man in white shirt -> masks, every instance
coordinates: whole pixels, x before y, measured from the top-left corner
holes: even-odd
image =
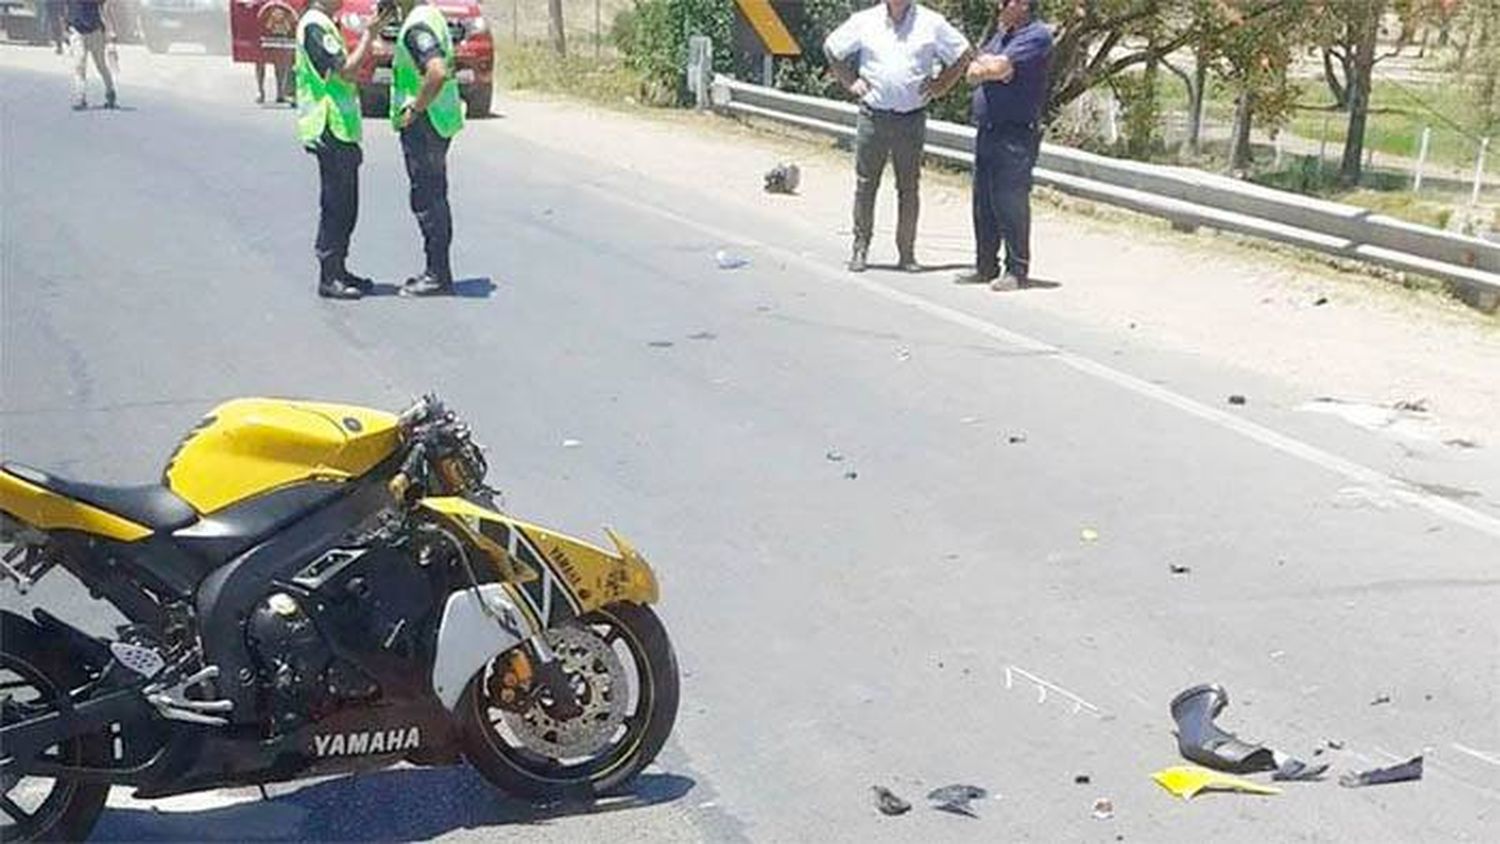
[[[942,96],[961,78],[973,53],[969,41],[940,14],[910,0],[883,0],[879,4],[854,14],[826,38],[824,48],[832,73],[861,104],[855,141],[856,185],[853,219],[854,241],[849,269],[855,273],[865,271],[873,227],[874,205],[887,158],[893,162],[899,201],[896,239],[901,270],[910,272],[920,269],[915,257],[921,157],[925,139],[925,109],[928,102]]]

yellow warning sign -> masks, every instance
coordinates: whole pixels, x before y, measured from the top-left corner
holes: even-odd
[[[777,56],[800,56],[802,51],[769,0],[736,0],[737,6],[755,31],[770,54]]]

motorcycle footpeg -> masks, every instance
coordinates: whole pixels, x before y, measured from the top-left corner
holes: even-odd
[[[227,719],[205,713],[229,713],[235,706],[231,700],[194,700],[186,696],[187,689],[202,682],[216,678],[219,674],[218,666],[207,666],[187,678],[169,686],[152,688],[146,692],[146,699],[164,719],[217,726],[228,724]]]

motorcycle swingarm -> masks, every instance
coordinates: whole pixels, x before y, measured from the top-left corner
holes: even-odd
[[[72,737],[100,731],[112,723],[124,723],[127,734],[135,726],[144,727],[155,715],[137,689],[119,689],[85,701],[74,703],[69,710],[52,712],[0,728],[0,745],[6,757],[0,764],[0,773],[22,775],[33,773],[33,766],[38,763],[37,757],[48,748]]]

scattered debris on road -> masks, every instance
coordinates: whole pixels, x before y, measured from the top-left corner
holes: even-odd
[[[1379,693],[1370,703],[1371,706],[1375,706],[1389,704],[1392,702],[1392,697],[1387,693]]]
[[[1086,785],[1091,783],[1091,777],[1087,774],[1079,774],[1074,777],[1074,783],[1080,785]]]
[[[1154,780],[1169,792],[1183,799],[1189,799],[1204,791],[1226,791],[1265,795],[1276,795],[1281,793],[1280,789],[1210,770],[1193,766],[1176,766],[1159,771],[1152,775]]]
[[[859,474],[854,470],[849,470],[845,472],[843,477],[850,480],[857,479]]]
[[[1027,442],[1027,435],[1024,433],[1016,433],[1008,435],[1007,440],[1009,444],[1021,444]]]
[[[1219,728],[1213,721],[1229,704],[1228,693],[1218,684],[1201,684],[1185,690],[1172,699],[1169,709],[1177,727],[1179,751],[1187,759],[1216,769],[1236,773],[1248,773],[1275,770],[1279,767],[1271,750],[1261,745],[1252,745]]]
[[[746,266],[751,262],[746,258],[733,254],[723,249],[719,249],[714,256],[717,265],[720,269],[727,270],[739,269]]]
[[[1172,575],[1181,576],[1190,574],[1192,570],[1190,566],[1172,563],[1169,563],[1169,570]]]
[[[717,339],[717,335],[712,332],[706,331],[700,331],[693,334],[689,335],[688,339],[703,341],[709,341]]]
[[[1080,532],[1080,537],[1082,541],[1089,542],[1095,542],[1099,540],[1100,536],[1099,532],[1093,528],[1085,527]]]
[[[1475,449],[1479,448],[1478,442],[1474,440],[1465,438],[1452,438],[1444,441],[1444,445],[1451,447],[1463,449]]]
[[[1419,780],[1423,777],[1423,757],[1419,755],[1403,763],[1386,767],[1346,773],[1341,776],[1339,782],[1344,787],[1356,787]]]
[[[1337,750],[1343,750],[1345,747],[1345,742],[1338,740],[1329,739],[1325,741],[1325,745],[1328,749]]]
[[[971,425],[976,424],[982,421],[980,417],[974,416],[967,416],[960,419],[959,423],[963,425]]]
[[[1272,775],[1272,780],[1283,781],[1315,781],[1320,780],[1330,767],[1328,763],[1312,764],[1294,758],[1284,757],[1282,763]]]
[[[912,808],[911,804],[896,795],[890,790],[882,786],[877,785],[870,787],[875,795],[875,799],[878,810],[883,814],[889,816],[896,816],[904,814]]]
[[[989,794],[986,790],[977,786],[962,784],[955,784],[937,788],[928,793],[928,799],[932,801],[934,809],[975,818],[979,817],[971,805],[971,801],[985,798]]]
[[[563,448],[576,448],[581,446],[582,444],[580,440],[568,438],[570,439],[564,439],[561,444]]]
[[[1228,402],[1230,405],[1241,406],[1246,405],[1247,401],[1246,396],[1239,394],[1233,394],[1228,397]]]
[[[647,345],[654,348],[670,348],[675,345],[673,341],[665,340],[652,340],[654,341],[649,341]]]
[[[836,449],[829,449],[824,456],[829,462],[842,462],[844,459],[844,455]]]
[[[897,351],[898,360],[905,362],[911,359],[912,353],[910,349],[905,347],[901,347]]]
[[[1412,413],[1425,413],[1429,412],[1429,404],[1428,399],[1424,398],[1412,400],[1403,400],[1395,402],[1392,406],[1393,410]]]
[[[1313,303],[1314,307],[1319,307],[1329,304],[1329,299],[1325,296],[1319,296]]]
[[[795,163],[783,162],[778,164],[765,174],[764,181],[764,189],[766,193],[781,194],[794,194],[800,183],[800,168]]]
[[[1114,806],[1112,801],[1108,798],[1099,798],[1094,801],[1092,809],[1092,815],[1095,819],[1102,820],[1108,820],[1114,816]]]

